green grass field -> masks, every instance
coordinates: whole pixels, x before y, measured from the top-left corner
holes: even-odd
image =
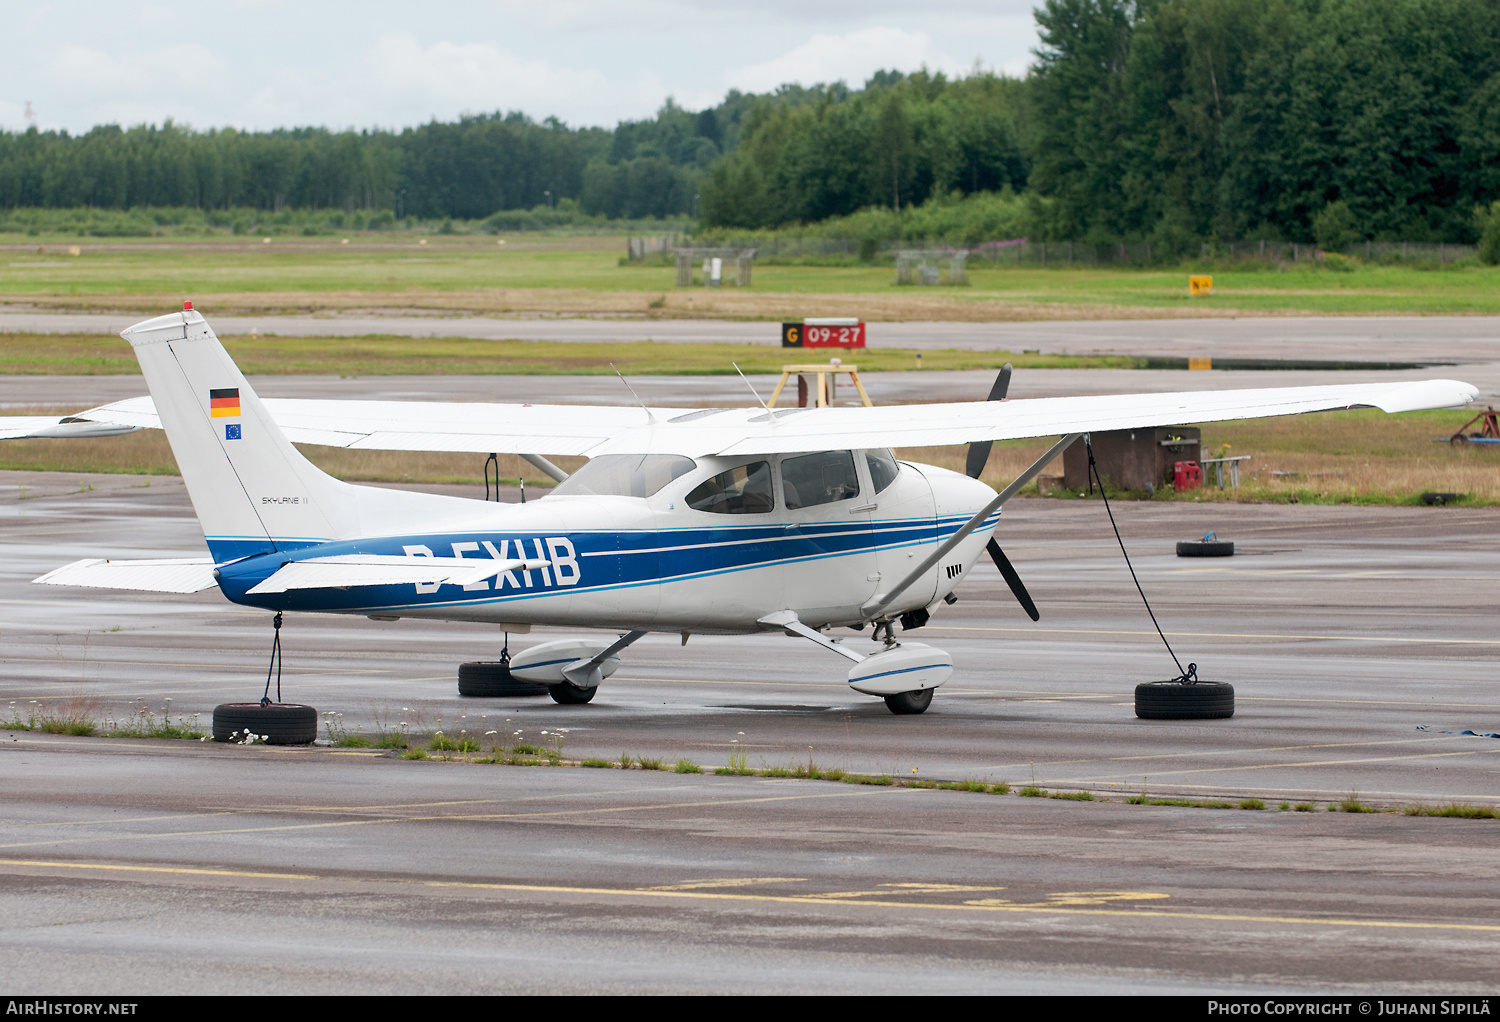
[[[1189,264],[1170,271],[1099,268],[1002,269],[971,265],[971,287],[895,287],[889,266],[758,265],[751,289],[675,289],[672,266],[622,263],[625,235],[432,235],[363,233],[350,238],[305,237],[107,240],[0,235],[0,307],[115,309],[152,314],[190,298],[207,313],[409,308],[472,313],[588,314],[759,319],[840,314],[879,320],[984,321],[1294,314],[1500,314],[1500,269],[1478,267],[1357,266],[1349,273],[1295,263],[1285,270],[1214,266],[1215,294],[1191,299],[1185,287]],[[1360,412],[1205,427],[1205,441],[1251,455],[1242,489],[1156,498],[1408,503],[1425,489],[1466,493],[1474,503],[1500,503],[1500,451],[1433,444],[1471,413],[1444,412],[1394,416]],[[592,344],[377,336],[354,338],[226,337],[226,345],[246,372],[254,374],[597,374],[691,373],[774,372],[791,357],[780,347],[728,345]],[[163,436],[151,432],[97,441],[16,441],[0,444],[0,468],[156,473],[176,471]],[[0,374],[136,374],[130,350],[113,336],[0,334]],[[418,455],[308,448],[313,460],[344,479],[478,482],[480,460],[458,455]],[[993,368],[1007,360],[1022,368],[1131,368],[1144,360],[932,350],[921,359],[927,369]],[[1002,484],[1042,452],[1042,442],[997,444],[985,479]],[[916,368],[914,351],[872,349],[846,358],[868,372]],[[905,451],[910,458],[961,467],[963,451]],[[512,477],[534,471],[511,458],[503,472]]]
[[[1252,314],[1500,314],[1500,269],[1471,265],[1424,269],[1407,266],[1357,266],[1350,272],[1327,271],[1315,263],[1291,263],[1281,270],[1250,263],[1210,270],[1216,280],[1212,296],[1189,297],[1185,277],[1206,268],[1187,263],[1172,270],[1115,268],[997,268],[971,262],[968,287],[896,287],[890,266],[757,265],[751,289],[675,289],[673,268],[663,263],[623,264],[624,235],[422,235],[395,233],[337,238],[276,237],[268,244],[256,238],[101,240],[0,235],[0,304],[143,309],[191,296],[205,312],[373,306],[421,307],[484,312],[612,312],[667,316],[770,318],[825,309],[861,311],[869,319],[1033,319]]]
[[[356,337],[227,337],[222,340],[244,373],[275,375],[412,375],[502,374],[610,375],[615,371],[639,375],[730,375],[736,365],[744,372],[773,373],[789,362],[824,361],[823,357],[765,345],[621,343],[593,343],[386,336]],[[135,375],[140,369],[130,349],[117,337],[107,335],[0,333],[0,374]],[[920,364],[915,350],[875,349],[843,353],[844,361],[864,372],[917,369],[942,370],[997,368],[1008,360],[1019,368],[1141,368],[1148,360],[1124,356],[1080,356],[946,350],[923,352]]]

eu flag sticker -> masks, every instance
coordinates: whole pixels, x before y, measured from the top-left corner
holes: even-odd
[[[237,423],[231,424],[226,424],[225,431],[225,436],[226,440],[241,440],[241,424]]]

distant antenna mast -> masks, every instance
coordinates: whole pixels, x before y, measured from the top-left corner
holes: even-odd
[[[31,100],[25,100],[24,116],[29,127],[34,127],[36,122],[36,115]]]
[[[626,379],[615,366],[611,362],[610,367],[615,372],[622,382],[636,399],[646,413],[649,425],[656,425],[660,423],[646,404],[634,390]]]
[[[743,372],[735,362],[731,363],[758,401],[766,410],[769,422],[773,425],[776,420],[775,413],[765,402],[760,396]]]

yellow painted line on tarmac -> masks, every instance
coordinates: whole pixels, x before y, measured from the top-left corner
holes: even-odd
[[[1217,639],[1310,640],[1429,645],[1434,644],[1483,645],[1500,645],[1500,639],[1411,638],[1407,637],[1341,635],[1252,633],[1178,632],[1163,633],[1171,637]],[[1130,630],[1043,628],[986,626],[927,625],[935,631],[1019,633],[1038,635],[1103,635],[1147,637],[1156,633],[1142,630]]]
[[[1238,772],[1255,770],[1288,769],[1310,767],[1347,766],[1408,761],[1424,759],[1458,757],[1500,753],[1500,747],[1457,752],[1417,754],[1405,756],[1372,757],[1337,760],[1290,762],[1263,764],[1232,764],[1194,769],[1164,770],[1153,776],[1166,777],[1189,774]]]
[[[1297,926],[1500,933],[1500,925],[1493,924],[1338,918],[1140,909],[1117,909],[1034,904],[1009,904],[986,898],[960,904],[867,899],[865,893],[883,895],[886,891],[780,895],[743,890],[706,890],[634,889],[510,883],[345,877],[100,863],[49,862],[42,860],[0,860],[0,865],[26,868],[94,870],[156,874],[408,885],[429,888],[634,899],[831,906],[835,905],[852,909],[877,908],[947,912],[1032,914],[1119,918],[1143,918],[1166,921],[1233,922]]]
[[[317,875],[177,867],[166,867],[118,864],[61,862],[37,860],[20,860],[0,859],[0,866],[139,872],[162,874],[217,876],[266,879],[311,880],[323,879]]]
[[[569,809],[528,812],[385,817],[297,824],[285,824],[204,830],[167,831],[156,833],[133,833],[0,844],[0,849],[112,841],[224,836],[395,824],[435,822],[526,821],[554,818],[755,804],[895,794],[919,790],[894,787],[885,788],[858,786],[855,791],[705,800],[683,802]]]
[[[1255,748],[1242,748],[1203,750],[1098,758],[1079,758],[1050,761],[1045,765],[1050,769],[1065,766],[1093,764],[1106,764],[1181,759],[1201,760],[1207,757],[1240,755],[1245,756],[1276,751],[1303,751],[1317,749],[1346,748],[1373,748],[1385,745],[1401,745],[1418,744],[1435,739],[1449,741],[1461,736],[1433,736],[1429,737],[1379,742],[1360,742],[1304,744]],[[990,764],[982,769],[993,770],[1015,769],[1028,764],[1012,763]],[[1358,762],[1353,760],[1335,762]],[[1210,769],[1233,769],[1231,767]],[[1496,749],[1482,751],[1500,751]]]
[[[1277,751],[1297,751],[1319,749],[1352,748],[1374,748],[1384,746],[1419,744],[1435,740],[1450,741],[1463,736],[1448,736],[1432,734],[1427,737],[1373,742],[1350,742],[1309,744],[1233,749],[1207,750],[1191,752],[1164,753],[1129,756],[1111,757],[1104,762],[1128,762],[1146,760],[1181,758],[1198,759],[1207,756],[1226,756],[1238,754],[1256,754]],[[1087,762],[1085,759],[1073,762]]]

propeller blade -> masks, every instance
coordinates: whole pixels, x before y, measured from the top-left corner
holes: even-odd
[[[986,549],[1019,603],[1033,621],[1039,621],[1039,613],[1020,577],[994,538],[990,538]]]
[[[1007,362],[1001,368],[988,397],[987,401],[1001,401],[1005,400],[1013,369],[1012,364]]]
[[[978,441],[970,444],[966,462],[966,474],[973,478],[978,478],[986,465],[992,446],[992,441]],[[1012,363],[1004,363],[993,385],[987,401],[1004,401],[1013,370]]]

